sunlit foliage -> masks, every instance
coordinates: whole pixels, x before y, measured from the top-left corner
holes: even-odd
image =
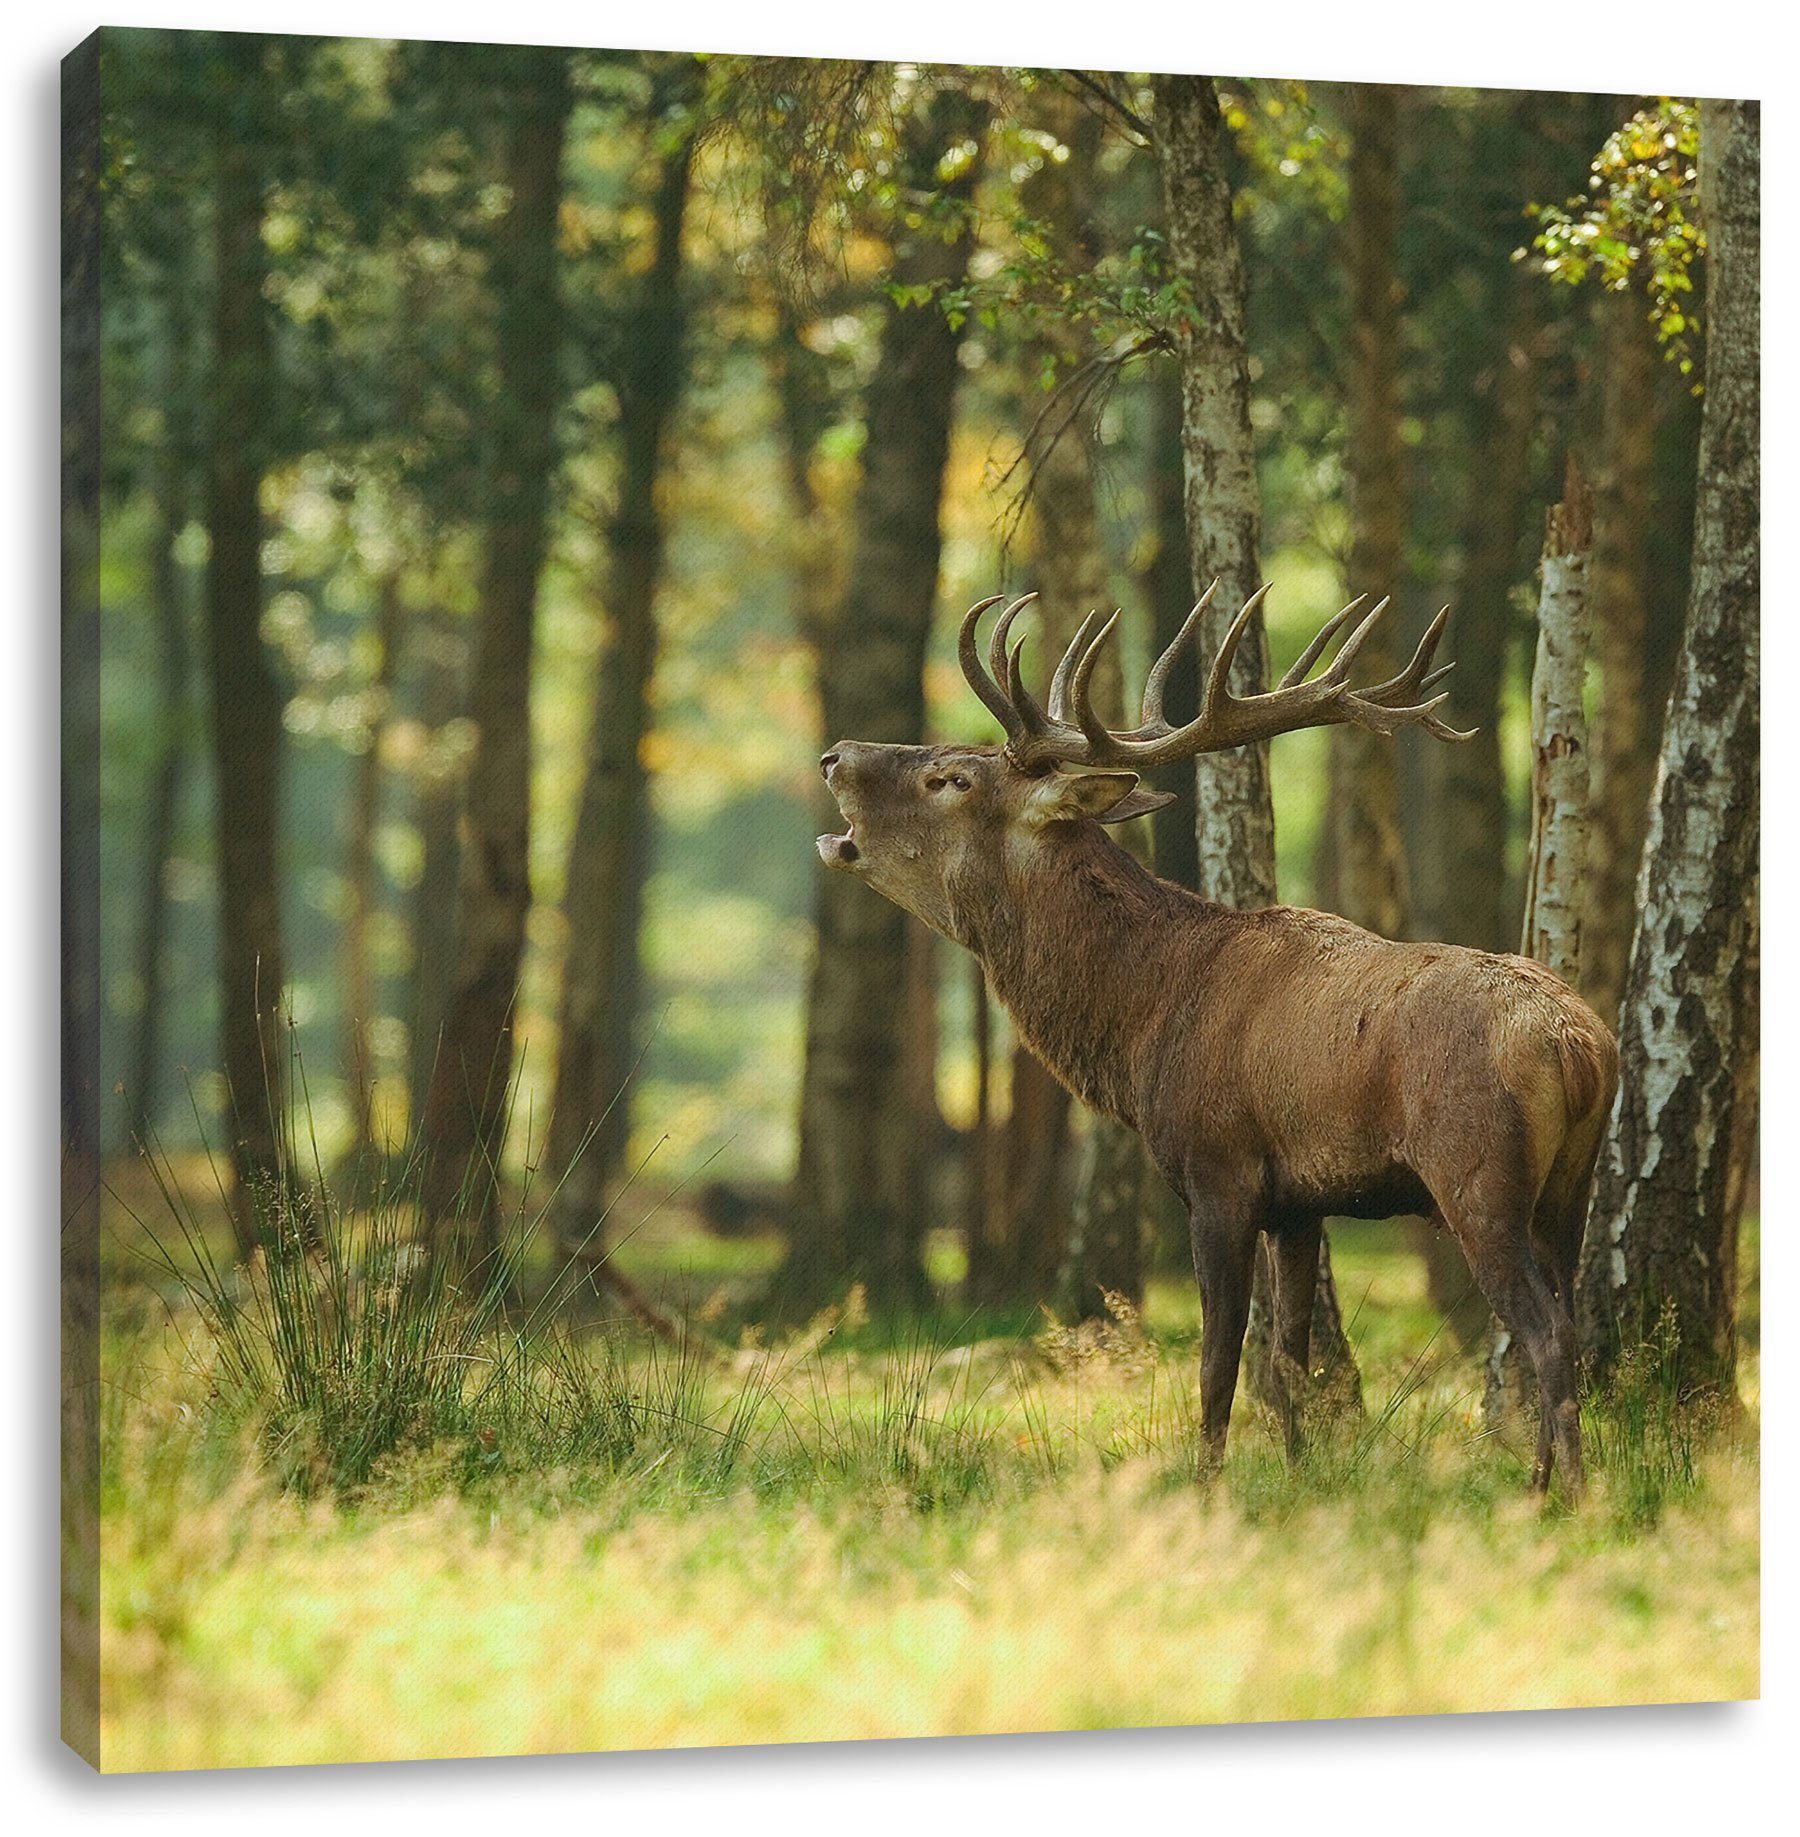
[[[1593,162],[1586,195],[1563,204],[1531,207],[1542,226],[1534,241],[1544,273],[1571,286],[1592,277],[1599,285],[1616,292],[1641,287],[1647,303],[1647,317],[1668,357],[1686,376],[1695,372],[1702,316],[1694,288],[1696,267],[1705,250],[1704,227],[1698,216],[1699,111],[1691,103],[1666,97],[1654,108],[1639,111],[1606,140]]]

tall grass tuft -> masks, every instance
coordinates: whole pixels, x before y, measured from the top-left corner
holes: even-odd
[[[1720,1423],[1718,1401],[1685,1397],[1683,1391],[1678,1323],[1671,1303],[1642,1342],[1623,1348],[1605,1385],[1590,1393],[1583,1403],[1584,1438],[1595,1465],[1606,1474],[1608,1497],[1615,1514],[1632,1527],[1654,1526],[1669,1503],[1691,1497],[1700,1485],[1700,1459],[1705,1440]]]
[[[828,1362],[811,1355],[803,1363],[807,1388],[795,1398],[803,1422],[789,1444],[812,1489],[842,1488],[897,1498],[919,1512],[935,1512],[993,1495],[1005,1461],[999,1400],[990,1396],[997,1371],[980,1372],[968,1357],[955,1357],[930,1324],[914,1321],[910,1336],[879,1361],[875,1385],[866,1389],[856,1385],[854,1357]]]
[[[260,1245],[244,1265],[220,1263],[198,1213],[165,1160],[150,1157],[175,1236],[145,1227],[150,1256],[179,1284],[207,1332],[211,1386],[227,1414],[255,1425],[287,1483],[309,1491],[355,1487],[395,1448],[451,1429],[465,1404],[472,1375],[492,1365],[523,1246],[507,1241],[477,1276],[461,1281],[414,1242],[420,1225],[415,1182],[407,1177],[379,1185],[360,1214],[341,1213],[326,1186],[302,1190],[291,1179],[272,1183],[252,1200]],[[304,1206],[306,1230],[297,1229],[294,1212]]]
[[[297,1075],[277,1175],[248,1194],[256,1250],[243,1265],[220,1260],[201,1214],[160,1148],[145,1151],[167,1217],[160,1227],[136,1218],[149,1261],[182,1291],[205,1329],[207,1345],[191,1349],[224,1416],[258,1436],[283,1485],[307,1494],[354,1491],[395,1453],[451,1438],[467,1443],[477,1471],[497,1453],[503,1424],[511,1444],[546,1462],[599,1457],[614,1465],[684,1429],[716,1443],[699,1379],[701,1353],[692,1347],[633,1371],[609,1340],[591,1360],[557,1323],[558,1310],[576,1288],[594,1279],[586,1244],[551,1272],[534,1305],[524,1303],[526,1270],[543,1238],[544,1207],[531,1210],[529,1182],[493,1232],[491,1252],[464,1268],[424,1243],[423,1156],[343,1170],[343,1189],[362,1196],[355,1208],[342,1203],[315,1149],[310,1168],[301,1167],[291,1144],[316,1141],[304,1075]],[[454,1213],[432,1235],[438,1244],[479,1243],[482,1208],[498,1203],[493,1179],[466,1182]]]

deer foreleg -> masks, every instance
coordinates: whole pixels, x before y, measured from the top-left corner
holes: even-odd
[[[1251,1301],[1257,1222],[1247,1211],[1222,1204],[1215,1195],[1190,1205],[1190,1231],[1203,1312],[1201,1405],[1202,1429],[1207,1464],[1214,1468],[1222,1461],[1238,1378]]]
[[[1310,1339],[1323,1221],[1316,1218],[1288,1225],[1269,1236],[1275,1307],[1275,1368],[1282,1402],[1285,1442],[1290,1461],[1300,1456],[1304,1441],[1304,1410],[1310,1367]]]

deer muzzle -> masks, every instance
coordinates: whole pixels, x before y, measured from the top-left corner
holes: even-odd
[[[827,784],[838,798],[840,808],[849,820],[847,829],[841,834],[822,834],[817,837],[816,845],[822,861],[829,867],[849,869],[860,859],[860,851],[855,840],[855,823],[853,814],[844,807],[842,793],[834,780],[842,765],[842,747],[828,752],[820,760],[820,770]]]

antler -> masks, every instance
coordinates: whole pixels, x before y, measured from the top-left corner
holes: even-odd
[[[1147,675],[1140,726],[1128,731],[1109,731],[1092,712],[1088,689],[1101,647],[1119,619],[1117,611],[1102,623],[1095,612],[1086,617],[1054,671],[1046,709],[1024,687],[1020,664],[1025,638],[1007,648],[1011,623],[1037,596],[1030,593],[1007,606],[992,630],[985,670],[976,647],[976,624],[1002,595],[981,601],[964,616],[959,638],[959,657],[966,680],[1008,733],[1007,753],[1020,765],[1033,769],[1055,764],[1148,768],[1306,728],[1348,723],[1390,735],[1409,725],[1421,727],[1443,741],[1464,741],[1474,736],[1445,725],[1436,712],[1448,696],[1423,698],[1454,666],[1431,666],[1449,615],[1447,606],[1435,617],[1405,669],[1384,682],[1358,690],[1349,685],[1349,667],[1389,600],[1383,599],[1357,620],[1324,673],[1308,681],[1309,672],[1366,601],[1361,595],[1327,622],[1274,690],[1248,696],[1233,695],[1228,680],[1238,645],[1268,592],[1266,585],[1252,594],[1231,624],[1210,669],[1197,718],[1176,728],[1164,718],[1162,698],[1177,655],[1198,627],[1218,588],[1213,582]]]

